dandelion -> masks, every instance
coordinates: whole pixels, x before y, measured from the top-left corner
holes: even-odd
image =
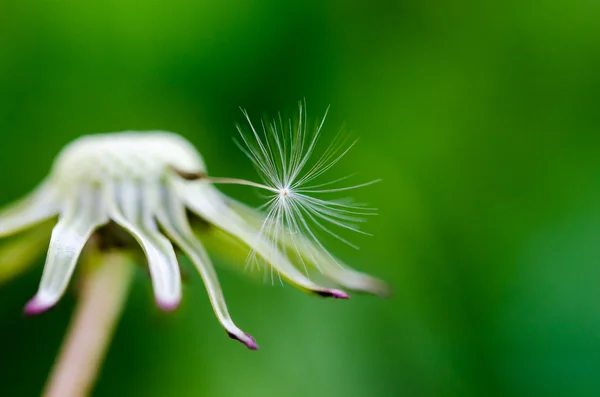
[[[298,125],[284,124],[282,120],[262,126],[260,134],[248,118],[251,134],[246,134],[240,129],[245,152],[263,176],[264,184],[242,180],[212,177],[208,175],[203,159],[191,144],[176,134],[161,131],[116,133],[85,136],[67,145],[58,156],[48,177],[27,197],[0,213],[0,237],[12,235],[54,218],[58,219],[52,231],[42,278],[37,292],[24,308],[28,314],[41,313],[54,306],[64,294],[80,258],[97,257],[108,251],[130,251],[134,245],[141,247],[145,256],[157,305],[166,310],[176,309],[182,296],[181,278],[175,246],[188,257],[201,275],[217,318],[228,334],[252,349],[258,348],[254,338],[240,329],[231,318],[211,259],[191,225],[194,218],[198,218],[241,241],[250,248],[249,263],[264,261],[274,273],[300,289],[324,297],[349,298],[345,291],[320,285],[309,277],[307,269],[312,266],[343,288],[384,295],[387,287],[380,281],[346,267],[326,249],[316,230],[346,241],[325,224],[361,232],[357,225],[364,216],[372,215],[374,210],[355,204],[324,199],[317,196],[351,189],[371,183],[344,188],[330,187],[332,183],[310,184],[340,160],[347,151],[337,152],[337,144],[323,154],[312,166],[308,166],[321,132],[322,122],[311,136],[307,135],[306,116],[301,105]],[[231,183],[254,186],[273,193],[261,212],[224,196],[214,185],[218,183]],[[114,287],[106,271],[91,288],[88,296],[102,300],[102,288]],[[112,265],[114,277],[127,277],[122,260],[118,266]],[[82,323],[101,315],[82,313]],[[88,311],[101,306],[83,305]],[[65,361],[70,357],[67,343]]]

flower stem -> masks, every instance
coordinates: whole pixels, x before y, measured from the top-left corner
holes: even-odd
[[[69,397],[89,395],[96,379],[118,320],[123,309],[133,276],[133,267],[125,255],[117,253],[103,253],[98,264],[86,274],[79,303],[56,362],[48,379],[43,395],[47,397]]]

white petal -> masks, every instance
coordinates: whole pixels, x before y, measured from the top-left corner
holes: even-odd
[[[346,288],[353,290],[366,292],[380,296],[388,296],[391,292],[389,286],[384,282],[367,274],[359,272],[347,266],[304,236],[296,235],[292,236],[289,232],[283,235],[283,242],[287,248],[296,252],[304,262],[313,266],[334,282]],[[264,220],[264,216],[259,212],[240,202],[230,199],[229,202],[232,208],[246,220],[257,227],[260,227]]]
[[[49,182],[44,182],[25,198],[11,205],[0,212],[0,237],[11,235],[52,217],[58,214],[59,208],[55,190]]]
[[[108,221],[102,203],[102,197],[98,190],[85,188],[80,190],[79,195],[73,201],[68,203],[61,214],[57,223],[53,230],[48,253],[39,289],[36,295],[27,305],[26,312],[34,314],[44,311],[53,306],[63,294],[71,277],[82,249],[92,233],[97,228]]]
[[[243,343],[249,348],[253,350],[259,349],[253,337],[246,333],[236,326],[230,316],[216,272],[206,251],[200,242],[195,237],[190,227],[186,217],[185,208],[175,194],[165,189],[163,192],[163,198],[158,215],[159,222],[166,231],[173,241],[177,244],[196,266],[204,282],[212,305],[215,313],[219,321],[231,337],[238,340]]]
[[[181,299],[181,282],[180,271],[172,244],[158,231],[154,219],[156,204],[153,187],[146,188],[142,185],[124,182],[118,185],[107,186],[107,201],[109,216],[112,220],[128,231],[140,244],[146,255],[152,280],[155,298],[158,305],[165,310],[171,310],[177,307]]]
[[[288,281],[299,288],[322,296],[346,299],[348,295],[342,291],[324,288],[316,284],[303,275],[273,243],[260,234],[258,229],[249,224],[226,204],[226,199],[213,186],[203,182],[190,182],[174,180],[174,184],[180,197],[190,209],[207,221],[235,236],[251,247],[261,256]]]

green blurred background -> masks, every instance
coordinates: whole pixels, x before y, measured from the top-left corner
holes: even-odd
[[[167,129],[188,137],[200,149],[212,175],[258,178],[234,143],[235,123],[243,121],[238,105],[256,115],[293,114],[298,100],[306,97],[310,116],[319,117],[329,103],[332,107],[324,133],[331,139],[342,124],[362,141],[331,174],[331,178],[358,171],[361,179],[384,178],[384,182],[358,191],[355,197],[379,207],[381,213],[367,225],[376,237],[349,236],[363,248],[359,252],[333,243],[333,251],[353,266],[392,282],[396,292],[390,301],[358,295],[347,302],[316,299],[286,287],[263,285],[228,267],[220,267],[221,280],[235,321],[256,337],[262,349],[255,353],[228,339],[214,317],[199,276],[190,273],[180,310],[170,315],[154,308],[149,279],[140,271],[95,391],[95,395],[192,396],[600,396],[600,110],[600,2],[592,0],[511,2],[344,0],[289,2],[273,0],[259,2],[6,0],[0,1],[0,205],[27,193],[48,172],[52,159],[64,144],[83,134],[131,129]],[[21,308],[36,291],[42,263],[34,269],[0,288],[0,396],[38,396],[76,303],[74,287],[55,310],[35,318],[24,318]],[[240,200],[260,204],[254,192],[245,188],[223,189]]]

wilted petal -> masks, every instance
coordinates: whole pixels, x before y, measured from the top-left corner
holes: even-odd
[[[246,345],[249,349],[256,350],[258,347],[253,337],[247,334],[237,327],[229,315],[226,304],[218,278],[213,266],[203,246],[195,237],[191,230],[186,217],[185,208],[178,198],[173,194],[165,189],[158,215],[159,222],[171,238],[184,252],[196,266],[204,282],[212,305],[215,313],[219,321],[231,337],[238,340]]]
[[[313,266],[334,282],[346,288],[357,291],[365,292],[384,297],[390,295],[391,290],[388,284],[367,274],[355,270],[347,267],[340,261],[334,257],[329,253],[305,237],[297,234],[286,233],[280,237],[288,250],[297,252],[303,262]],[[229,202],[232,208],[247,221],[258,228],[264,221],[264,216],[259,212],[242,203],[230,199]]]
[[[76,265],[79,256],[85,244],[94,230],[106,222],[107,220],[99,192],[92,189],[81,189],[77,197],[65,207],[64,211],[60,214],[58,222],[53,230],[46,262],[38,292],[32,300],[26,305],[26,312],[32,314],[38,313],[46,310],[54,305],[64,293]]]
[[[271,241],[260,234],[258,228],[252,226],[248,223],[229,207],[221,194],[211,185],[200,182],[190,182],[175,180],[176,188],[180,197],[190,209],[207,221],[235,236],[251,247],[261,256],[288,281],[300,289],[322,296],[344,299],[350,298],[345,292],[322,287],[313,282],[300,272],[279,249],[273,245]]]
[[[55,190],[49,182],[44,182],[34,191],[26,197],[2,210],[0,213],[0,237],[11,235],[52,217],[58,214],[59,208]]]
[[[302,237],[300,242],[293,243],[289,237],[285,241],[286,245],[291,249],[297,249],[299,253],[304,259],[305,262],[309,262],[335,283],[351,290],[364,292],[383,297],[389,297],[391,293],[391,287],[383,281],[364,273],[355,270],[346,266],[340,261],[327,252],[325,252],[307,239]]]
[[[128,231],[139,243],[146,255],[150,272],[156,301],[159,306],[167,311],[177,308],[181,299],[181,278],[176,256],[171,243],[158,230],[152,214],[156,211],[155,194],[141,185],[136,185],[132,182],[112,185],[107,188],[107,201],[109,216],[112,220]]]

